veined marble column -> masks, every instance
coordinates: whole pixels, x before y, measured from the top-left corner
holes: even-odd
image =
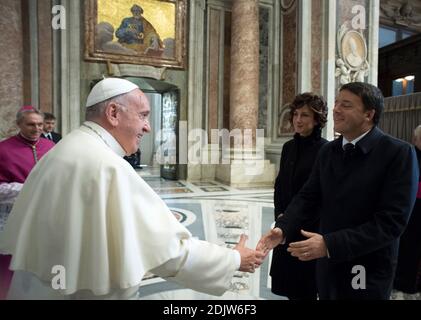
[[[259,66],[259,15],[258,0],[233,0],[232,15],[231,54],[230,102],[230,130],[235,129],[251,129],[254,138],[258,120]]]
[[[256,139],[256,131],[258,120],[259,90],[259,15],[258,0],[233,0],[231,31],[231,54],[230,87],[230,133],[235,129],[242,129],[242,145],[233,145],[229,153],[222,153],[223,162],[228,159],[229,164],[219,164],[216,169],[216,178],[224,183],[239,187],[264,186],[273,186],[275,171],[274,165],[264,158],[264,139]]]

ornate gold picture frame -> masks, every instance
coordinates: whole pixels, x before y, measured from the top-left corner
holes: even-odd
[[[109,61],[115,63],[124,63],[139,64],[180,69],[184,69],[186,64],[186,0],[87,0],[85,10],[85,59],[92,61]]]

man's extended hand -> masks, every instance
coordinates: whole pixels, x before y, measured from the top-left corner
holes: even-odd
[[[254,269],[259,267],[263,261],[264,257],[264,254],[260,252],[253,250],[249,248],[245,247],[246,239],[247,241],[247,236],[243,234],[240,236],[240,240],[239,243],[233,248],[236,250],[240,253],[241,258],[240,271],[249,272],[253,273],[256,270]]]
[[[323,238],[321,234],[309,232],[301,230],[302,235],[309,239],[297,242],[290,243],[289,248],[286,250],[291,253],[291,255],[297,258],[302,261],[308,261],[319,258],[327,256],[327,248]]]
[[[283,233],[281,229],[279,228],[276,228],[272,229],[260,239],[257,245],[256,250],[262,252],[266,256],[269,252],[271,250],[278,245],[283,241]]]

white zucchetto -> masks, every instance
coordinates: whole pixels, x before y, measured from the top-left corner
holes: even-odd
[[[127,80],[119,78],[105,78],[96,84],[92,89],[87,98],[86,107],[92,106],[98,103],[109,99],[118,95],[124,94],[129,92],[135,89],[140,89],[137,85]]]

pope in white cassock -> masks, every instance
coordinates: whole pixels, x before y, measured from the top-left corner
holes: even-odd
[[[147,98],[135,84],[123,79],[107,78],[96,84],[87,98],[86,122],[68,135],[38,163],[27,179],[6,224],[4,231],[0,233],[0,252],[13,255],[10,269],[15,271],[8,297],[14,299],[135,299],[142,278],[148,271],[198,291],[221,296],[228,288],[235,270],[251,272],[262,263],[263,254],[245,247],[244,236],[233,250],[193,238],[189,231],[177,221],[165,204],[122,157],[135,152],[143,135],[151,130],[148,120],[150,108]],[[54,278],[57,272],[65,270],[65,278],[58,286],[54,286]]]

